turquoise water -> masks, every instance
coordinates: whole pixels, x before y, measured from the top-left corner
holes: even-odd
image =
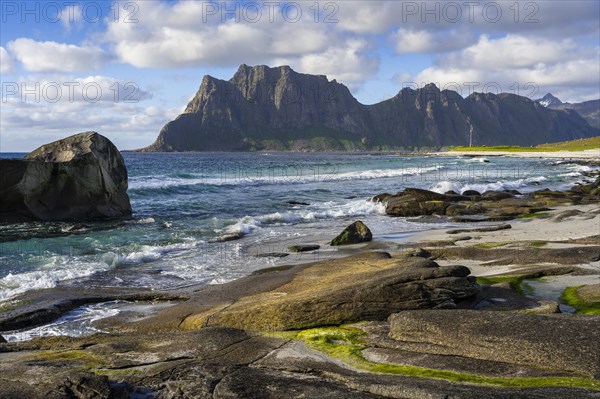
[[[374,195],[384,192],[394,193],[408,187],[420,187],[442,192],[446,191],[515,189],[525,192],[543,188],[566,188],[578,181],[586,181],[584,173],[591,168],[548,159],[523,159],[489,158],[489,163],[480,158],[456,157],[404,157],[391,155],[300,153],[178,153],[158,154],[124,153],[129,175],[129,192],[134,212],[132,221],[89,224],[75,234],[66,234],[72,223],[35,223],[0,226],[0,301],[5,301],[27,290],[52,287],[58,284],[163,287],[181,286],[194,283],[222,283],[248,274],[257,269],[285,263],[291,258],[256,258],[257,253],[272,251],[276,242],[284,240],[302,243],[329,240],[351,222],[360,218],[372,229],[375,239],[391,239],[433,227],[430,220],[385,217],[382,205],[367,201]],[[227,242],[214,242],[220,237],[233,233],[243,234],[243,239]],[[19,156],[23,154],[2,154],[2,156]],[[448,224],[442,217],[436,222]]]

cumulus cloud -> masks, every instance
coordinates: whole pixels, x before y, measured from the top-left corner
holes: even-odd
[[[42,42],[33,40],[28,38],[19,38],[8,43],[8,47],[16,59],[21,62],[27,71],[38,72],[68,72],[86,70],[98,70],[109,57],[101,48],[92,46],[79,46],[71,44],[59,43],[52,41],[46,41]]]
[[[477,43],[465,49],[437,59],[434,65],[424,69],[413,78],[419,84],[431,82],[444,86],[462,87],[464,95],[468,95],[473,87],[475,91],[511,92],[535,98],[549,92],[568,92],[572,94],[576,89],[577,95],[570,97],[570,101],[579,101],[600,97],[600,69],[598,48],[593,49],[579,46],[570,40],[553,41],[539,38],[529,38],[521,36],[509,35],[495,40],[483,35]]]
[[[297,70],[304,73],[326,75],[331,79],[335,79],[347,85],[353,90],[358,88],[364,81],[367,77],[372,76],[377,72],[379,65],[379,59],[375,57],[370,57],[367,50],[368,44],[365,40],[351,39],[338,48],[330,48],[323,52],[304,55],[295,59],[289,60],[280,60],[279,63],[284,64],[288,64]]]
[[[71,133],[89,130],[99,131],[115,141],[122,148],[131,148],[146,145],[149,140],[146,136],[149,132],[153,136],[168,121],[172,119],[174,113],[172,109],[146,105],[145,101],[153,97],[152,93],[130,82],[106,76],[96,76],[80,77],[43,75],[24,78],[7,86],[7,82],[4,82],[2,103],[3,111],[0,115],[3,145],[22,150],[30,150],[34,147],[55,138],[59,138]],[[135,135],[139,135],[136,142]]]
[[[438,31],[399,29],[390,35],[390,38],[394,44],[396,52],[401,53],[434,53],[451,51],[463,48],[472,43],[476,40],[476,35],[466,30],[458,30],[454,29],[447,31]]]
[[[14,67],[12,59],[4,47],[0,46],[0,73],[4,74],[6,73],[10,73],[13,71]]]
[[[139,68],[148,67],[171,68],[198,66],[232,67],[243,63],[276,65],[287,64],[304,72],[326,74],[352,84],[369,78],[377,69],[378,61],[367,40],[340,32],[336,24],[327,24],[322,21],[327,15],[323,9],[318,17],[320,22],[315,22],[313,13],[306,5],[302,12],[303,17],[292,23],[284,18],[281,9],[274,12],[272,18],[264,9],[262,16],[254,21],[247,11],[240,11],[241,18],[237,21],[232,17],[224,20],[218,11],[208,17],[205,3],[181,2],[150,7],[140,3],[140,24],[115,23],[109,25],[105,39],[114,43],[114,51],[121,61]]]

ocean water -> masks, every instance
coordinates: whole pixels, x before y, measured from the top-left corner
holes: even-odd
[[[361,219],[372,229],[375,239],[401,239],[411,233],[450,223],[443,218],[392,218],[385,216],[383,206],[369,201],[372,196],[384,192],[395,193],[407,187],[419,187],[441,192],[449,191],[515,189],[526,192],[548,187],[563,189],[588,179],[583,174],[591,168],[552,159],[528,159],[404,156],[375,154],[277,153],[170,153],[161,154],[124,153],[129,175],[129,193],[134,213],[131,221],[88,223],[74,234],[69,234],[71,223],[31,223],[0,226],[0,304],[28,290],[53,287],[59,284],[81,286],[130,286],[160,288],[177,287],[200,283],[217,284],[241,277],[261,268],[284,264],[301,257],[310,262],[310,254],[293,255],[286,258],[263,258],[255,255],[274,251],[277,242],[309,243],[330,239],[351,222]],[[234,233],[243,234],[243,239],[216,243],[219,237]],[[24,154],[1,154],[6,157],[18,157]]]

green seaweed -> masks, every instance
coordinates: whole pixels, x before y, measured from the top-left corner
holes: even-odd
[[[486,276],[484,277],[477,277],[476,282],[480,285],[491,285],[504,282],[508,282],[513,288],[516,292],[522,296],[526,295],[523,290],[522,283],[524,279],[524,276],[492,276],[490,277]]]
[[[523,219],[528,219],[538,217],[545,217],[551,215],[547,212],[534,212],[536,213],[532,213],[520,215],[516,218]]]
[[[474,248],[483,249],[490,249],[498,247],[505,246],[511,244],[511,242],[485,242],[487,243],[483,243],[477,244],[473,246]]]
[[[569,287],[564,290],[560,298],[564,303],[572,307],[576,310],[576,314],[591,315],[600,315],[600,302],[588,302],[584,300],[577,294],[577,290],[584,286],[578,286],[574,287]]]
[[[579,377],[496,377],[465,373],[449,370],[444,370],[413,366],[375,362],[367,359],[361,353],[366,347],[361,339],[366,335],[361,329],[349,327],[328,327],[304,330],[297,333],[296,337],[312,348],[344,362],[356,368],[374,373],[393,374],[415,377],[441,379],[448,381],[521,388],[549,386],[567,386],[588,389],[600,390],[600,381]]]

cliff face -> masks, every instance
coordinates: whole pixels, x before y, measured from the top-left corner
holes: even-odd
[[[433,83],[418,90],[404,89],[391,99],[372,105],[362,105],[352,95],[346,86],[321,75],[310,75],[297,73],[287,66],[275,67],[242,65],[229,82],[205,76],[196,95],[190,102],[183,113],[163,127],[156,142],[141,151],[242,151],[265,150],[339,150],[399,148],[409,146],[439,146],[468,144],[471,132],[474,144],[504,144],[527,145],[594,136],[600,133],[575,113],[548,109],[524,97],[507,94],[496,95],[475,93],[465,99],[453,91],[440,91]]]

